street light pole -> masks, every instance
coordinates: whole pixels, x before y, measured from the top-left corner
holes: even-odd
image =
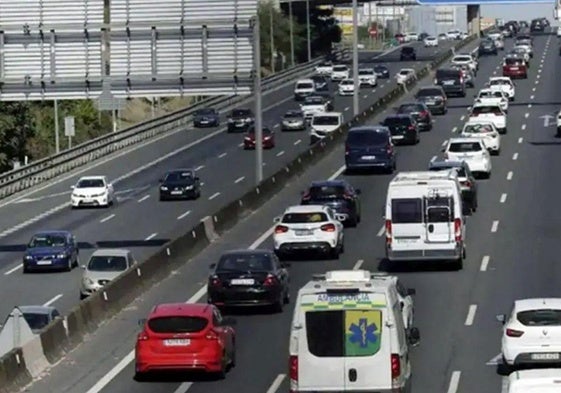
[[[263,179],[263,165],[262,114],[262,104],[261,81],[261,66],[260,23],[258,15],[255,19],[253,35],[254,33],[254,68],[255,72],[254,77],[255,116],[254,126],[255,130],[255,142],[256,160],[255,164],[256,178],[255,176],[256,185],[259,185]]]
[[[310,6],[309,1],[311,0],[306,0],[306,15],[307,35],[307,48],[308,62],[310,62],[312,58],[311,47],[311,37],[310,16]]]
[[[289,10],[289,21],[290,39],[291,59],[291,65],[295,67],[295,55],[294,42],[293,21],[292,1],[289,1],[289,6],[288,4]]]
[[[271,62],[271,72],[275,74],[275,61],[274,40],[274,7],[272,2],[270,2],[270,40]]]
[[[359,91],[360,87],[358,73],[358,4],[357,0],[353,0],[352,4],[353,12],[353,80],[354,84],[353,103],[353,110],[354,116],[358,115],[360,111],[359,102]]]

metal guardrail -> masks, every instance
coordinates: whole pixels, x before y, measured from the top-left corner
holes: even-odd
[[[0,175],[0,200],[16,193],[34,186],[124,148],[191,125],[194,112],[198,109],[211,106],[219,111],[223,111],[234,105],[238,105],[251,100],[252,96],[219,96],[208,98],[188,107],[138,124],[117,132],[104,135],[76,146],[60,153],[31,163],[25,166]],[[323,60],[322,56],[311,61],[294,66],[265,78],[262,85],[262,91],[264,92],[290,81],[296,76],[312,71],[315,66]],[[334,53],[342,58],[348,49],[343,49]]]

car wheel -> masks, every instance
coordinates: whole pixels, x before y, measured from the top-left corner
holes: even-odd
[[[25,265],[23,265],[23,274],[27,274],[31,272],[30,271],[29,268]]]
[[[284,308],[284,298],[282,294],[279,297],[279,298],[275,304],[274,303],[273,309],[275,313],[282,313]]]
[[[232,343],[232,348],[230,356],[229,367],[231,369],[236,367],[236,344],[234,339]]]
[[[477,198],[474,198],[472,201],[471,206],[471,210],[474,214],[476,212],[478,207],[478,203]]]
[[[138,382],[143,382],[147,380],[146,374],[144,373],[139,372],[135,372],[134,376],[134,380]]]
[[[69,256],[67,266],[66,265],[64,270],[68,272],[72,271],[73,267],[73,263],[71,258]]]
[[[464,248],[461,253],[460,257],[456,260],[454,262],[454,266],[456,270],[462,270],[463,268],[463,262],[465,258],[465,248]]]
[[[287,288],[285,293],[283,299],[284,304],[289,304],[290,302],[290,293],[288,288]]]
[[[496,149],[498,150],[494,150],[493,153],[492,151],[493,155],[498,156],[500,155],[500,149]]]
[[[80,263],[79,259],[79,255],[77,255],[75,260],[74,263],[74,267],[79,267]]]
[[[331,249],[329,253],[332,260],[333,259],[338,260],[340,256],[340,250],[338,246],[336,246],[332,248]]]
[[[358,220],[356,216],[354,218],[350,219],[349,219],[347,227],[353,227],[351,228],[357,227],[358,221]]]
[[[80,300],[83,300],[87,298],[87,296],[81,293],[80,294],[79,296]]]

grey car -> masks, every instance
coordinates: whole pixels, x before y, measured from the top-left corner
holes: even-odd
[[[203,108],[196,111],[193,116],[193,123],[194,127],[198,128],[205,127],[215,127],[219,126],[220,122],[220,116],[217,110],[213,108]]]
[[[464,209],[464,214],[468,215],[475,212],[478,206],[478,201],[477,182],[468,165],[465,161],[435,161],[437,160],[429,162],[429,171],[440,171],[452,169],[456,169],[458,173],[458,178],[460,182],[461,192]]]
[[[25,306],[17,306],[23,315],[31,330],[35,334],[39,334],[42,329],[43,329],[52,322],[58,317],[60,317],[60,313],[56,308],[51,306],[31,305]]]
[[[122,249],[99,249],[93,253],[87,265],[82,266],[83,273],[80,285],[80,299],[83,299],[96,292],[108,283],[135,266],[137,263],[130,250]]]
[[[306,130],[306,123],[305,119],[304,114],[301,110],[289,110],[283,115],[281,122],[281,131]]]

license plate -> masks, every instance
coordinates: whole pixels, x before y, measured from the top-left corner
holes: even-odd
[[[429,105],[434,105],[437,103],[434,101],[430,100],[430,101],[428,100],[424,102],[426,103],[424,104]]]
[[[253,285],[255,284],[255,280],[253,279],[233,279],[229,282],[233,285]]]
[[[375,160],[376,158],[376,156],[370,155],[365,155],[367,156],[362,156],[362,159],[365,160]]]
[[[414,239],[396,239],[398,243],[407,244],[415,243],[417,241]]]
[[[393,138],[391,139],[396,139],[401,140],[399,139],[404,139],[404,136],[402,135],[396,135],[391,137]]]
[[[444,81],[443,84],[446,85],[454,85],[454,81]]]
[[[307,236],[312,234],[313,232],[310,230],[295,230],[295,234],[298,236]]]
[[[558,353],[543,353],[539,354],[532,354],[531,357],[532,360],[559,360],[560,358],[560,354]]]
[[[52,261],[50,260],[41,260],[43,261],[39,261],[38,260],[37,265],[51,265],[52,263]]]
[[[182,193],[182,191],[171,191],[171,194],[174,195],[181,195]]]
[[[190,344],[190,340],[188,339],[167,339],[165,340],[164,341],[164,346],[170,347],[181,346],[187,346]]]
[[[512,71],[516,71],[520,69],[517,67],[511,67],[510,70]]]

